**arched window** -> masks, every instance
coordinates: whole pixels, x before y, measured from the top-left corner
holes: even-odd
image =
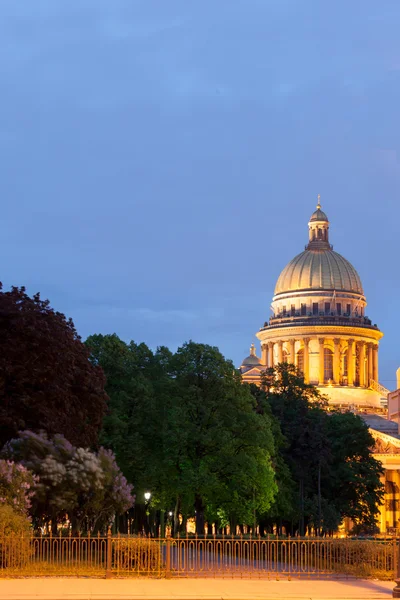
[[[299,370],[303,373],[304,371],[304,351],[305,350],[301,349],[297,352],[297,366]]]
[[[347,354],[347,350],[343,355],[343,376],[346,377],[348,376],[348,365]]]
[[[333,353],[331,349],[329,348],[324,348],[324,378],[325,382],[329,382],[328,381],[333,379]]]

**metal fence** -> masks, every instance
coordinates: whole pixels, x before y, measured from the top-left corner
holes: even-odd
[[[324,538],[293,538],[197,537],[155,539],[120,535],[113,537],[109,531],[107,535],[53,536],[20,536],[16,535],[0,536],[0,576],[99,576],[112,577],[137,576],[166,577],[249,577],[262,578],[374,576],[393,579],[397,559],[397,545],[395,539],[381,540],[359,540]]]

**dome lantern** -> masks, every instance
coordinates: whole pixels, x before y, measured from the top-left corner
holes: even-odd
[[[329,240],[329,221],[327,215],[321,209],[320,198],[320,194],[318,194],[318,202],[315,210],[311,216],[308,224],[309,228],[309,248],[320,248],[322,249],[330,247]]]

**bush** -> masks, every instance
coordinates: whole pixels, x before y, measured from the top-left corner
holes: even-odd
[[[0,507],[0,566],[4,568],[19,568],[25,565],[32,555],[31,536],[31,526],[28,518],[18,513],[10,506],[3,503]]]
[[[371,540],[334,540],[331,549],[331,559],[334,570],[343,572],[359,576],[372,577],[370,576],[379,577],[387,575],[392,576],[395,567],[394,562],[394,544],[392,540],[387,541]]]
[[[121,537],[117,539],[113,538],[113,568],[119,570],[132,571],[145,574],[152,572],[160,572],[163,566],[160,544],[148,538],[141,538]]]

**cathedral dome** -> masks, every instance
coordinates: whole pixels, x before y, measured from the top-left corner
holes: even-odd
[[[307,290],[327,290],[346,291],[364,295],[361,280],[355,268],[343,256],[329,248],[315,250],[307,249],[291,260],[281,273],[278,279],[275,289],[275,295],[292,291]]]
[[[309,242],[305,250],[293,258],[281,272],[276,285],[274,295],[303,291],[335,291],[343,291],[364,296],[361,280],[355,268],[341,255],[334,251],[329,241],[329,221],[327,215],[323,212],[318,197],[318,204],[316,210],[311,216],[309,223]]]

